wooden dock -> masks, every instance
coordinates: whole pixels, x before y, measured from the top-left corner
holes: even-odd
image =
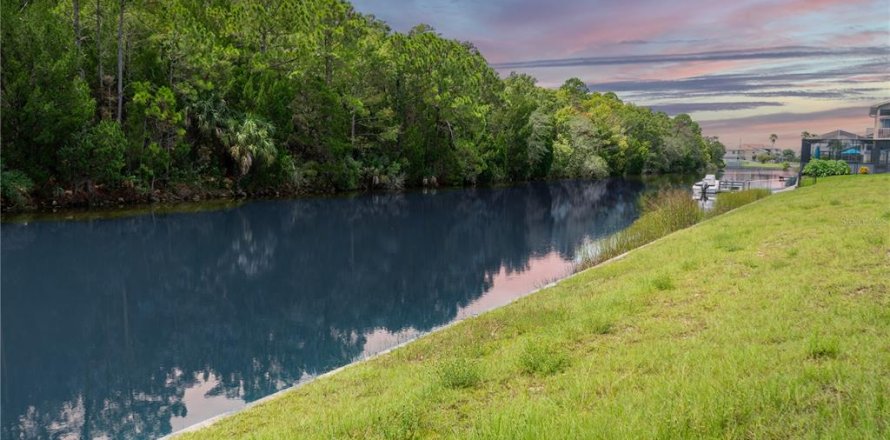
[[[693,194],[693,198],[697,200],[707,200],[716,196],[719,192],[731,192],[755,189],[766,189],[774,192],[779,191],[796,184],[796,177],[778,177],[774,179],[744,180],[717,180],[715,175],[706,175],[704,179],[692,185]]]

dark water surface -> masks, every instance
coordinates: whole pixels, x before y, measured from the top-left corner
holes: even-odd
[[[570,272],[575,251],[585,238],[594,238],[624,228],[637,217],[636,199],[646,186],[638,181],[536,183],[501,189],[476,189],[285,201],[259,201],[220,211],[81,221],[44,221],[2,225],[2,438],[154,438],[236,408],[299,382],[410,339],[444,324],[506,303]]]

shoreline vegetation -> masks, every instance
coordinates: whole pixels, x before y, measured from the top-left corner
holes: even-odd
[[[890,244],[890,175],[828,177],[813,186],[779,194],[674,233],[618,259],[591,268],[514,303],[424,337],[383,356],[351,366],[204,427],[175,437],[186,440],[210,438],[284,438],[296,435],[305,438],[498,438],[791,437],[884,438],[890,430],[885,392],[890,386],[890,357],[885,342],[890,330],[890,282],[885,275]],[[734,206],[759,196],[740,192]]]
[[[257,7],[253,2],[217,2],[210,5],[182,0],[146,3],[99,0],[94,3],[37,1],[2,3],[2,153],[0,157],[0,200],[4,211],[105,206],[215,199],[286,196],[414,187],[469,186],[564,178],[600,179],[604,177],[695,172],[720,166],[726,148],[717,139],[703,136],[699,125],[686,114],[673,117],[622,101],[614,93],[591,92],[580,79],[572,78],[556,89],[540,88],[532,76],[514,73],[502,78],[471,43],[446,39],[422,23],[406,33],[393,32],[387,24],[341,0],[274,0]]]
[[[712,218],[770,195],[771,191],[764,189],[756,189],[733,192],[720,193],[712,209],[707,211],[701,208],[698,202],[692,199],[688,191],[680,189],[668,189],[641,198],[642,215],[627,228],[602,239],[583,244],[576,270],[584,270],[638,248],[677,231],[690,227],[705,219]]]

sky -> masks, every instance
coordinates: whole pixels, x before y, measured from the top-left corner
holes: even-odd
[[[419,23],[429,24],[445,37],[472,42],[502,76],[514,71],[535,75],[542,87],[557,87],[570,77],[579,77],[593,91],[613,91],[625,100],[671,114],[688,113],[701,124],[705,135],[718,136],[729,147],[741,144],[768,144],[771,132],[780,136],[776,146],[800,148],[800,132],[825,133],[839,128],[861,134],[874,123],[868,118],[868,107],[890,99],[890,0],[674,0],[353,0],[356,9],[384,20],[396,31],[406,32]]]

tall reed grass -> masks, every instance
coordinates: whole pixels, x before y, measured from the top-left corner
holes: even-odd
[[[708,212],[708,216],[716,216],[763,198],[768,196],[772,193],[766,189],[752,189],[743,191],[722,193],[718,195],[712,210]]]
[[[677,189],[661,190],[653,195],[644,196],[641,200],[642,214],[630,227],[604,238],[584,243],[579,251],[576,271],[583,270],[620,255],[681,229],[694,225],[703,219],[718,215],[770,195],[770,190],[757,189],[728,193],[721,193],[717,198],[713,210],[706,212],[702,210],[697,201],[693,200],[688,191]]]

